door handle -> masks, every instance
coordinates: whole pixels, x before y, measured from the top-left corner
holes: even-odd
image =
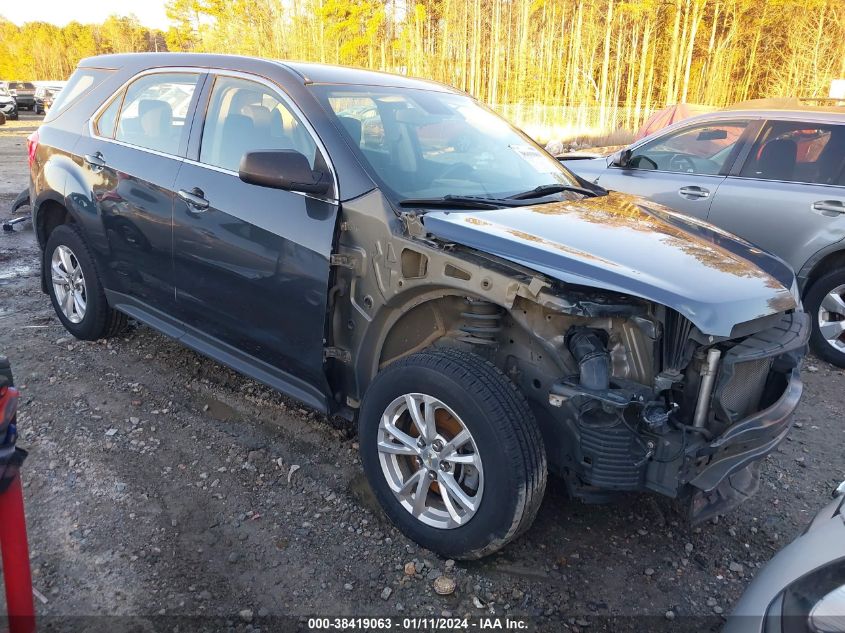
[[[98,172],[103,169],[106,165],[106,163],[101,152],[97,151],[93,155],[87,154],[83,156],[84,161],[90,168],[93,172]]]
[[[205,211],[209,206],[209,201],[204,198],[204,192],[196,186],[189,191],[181,189],[179,190],[177,195],[187,203],[189,213],[196,213]]]
[[[690,199],[700,199],[709,197],[710,191],[704,188],[696,186],[684,186],[679,189],[678,192],[681,196]]]
[[[812,210],[820,212],[825,215],[835,216],[845,213],[845,203],[835,200],[823,200],[814,202],[811,206]]]

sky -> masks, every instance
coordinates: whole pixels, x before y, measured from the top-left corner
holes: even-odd
[[[112,14],[127,15],[133,12],[144,26],[166,30],[169,25],[166,16],[164,6],[166,0],[1,0],[0,5],[0,15],[18,25],[32,21],[41,21],[63,26],[73,20],[83,23],[99,23]]]

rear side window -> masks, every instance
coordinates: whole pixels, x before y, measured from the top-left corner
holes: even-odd
[[[762,179],[814,184],[845,185],[845,125],[825,124],[791,121],[770,121],[764,126],[741,171],[740,176]]]
[[[163,73],[143,76],[128,86],[125,92],[114,139],[144,148],[170,154],[177,154],[183,137],[186,132],[186,122],[199,76],[195,73]],[[98,122],[98,129],[103,129],[103,135],[108,135],[101,118]]]
[[[102,82],[113,71],[101,69],[81,68],[75,71],[57,97],[45,118],[46,122],[56,117],[58,113],[65,109],[77,100],[95,86]]]

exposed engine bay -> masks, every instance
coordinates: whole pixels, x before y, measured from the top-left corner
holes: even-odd
[[[757,471],[749,465],[781,440],[788,427],[785,414],[780,426],[771,420],[779,402],[798,398],[797,368],[807,342],[808,319],[803,312],[788,312],[738,326],[733,337],[719,340],[702,334],[690,321],[672,310],[627,297],[587,292],[572,304],[571,314],[514,306],[514,319],[548,345],[548,356],[554,360],[560,375],[555,380],[541,349],[526,356],[518,351],[532,345],[517,343],[511,327],[508,341],[503,342],[500,361],[527,394],[546,395],[544,427],[554,438],[546,442],[550,463],[567,482],[572,495],[588,501],[600,501],[618,491],[652,490],[672,497],[693,497],[691,519],[698,521],[725,510],[726,503],[752,493]],[[771,409],[763,421],[755,421],[756,414]],[[718,485],[735,473],[736,477],[720,490]]]
[[[414,329],[412,320],[438,323],[437,345],[462,345],[488,357],[520,387],[532,404],[543,432],[551,469],[565,480],[572,496],[590,502],[608,501],[621,492],[649,490],[690,502],[691,520],[700,521],[721,512],[753,493],[757,481],[754,462],[776,445],[788,431],[788,416],[801,392],[796,370],[806,345],[809,323],[804,312],[781,313],[737,326],[733,337],[722,339],[703,335],[690,321],[673,310],[636,298],[571,287],[557,294],[548,291],[543,305],[518,296],[510,312],[478,298],[454,296],[434,302],[408,316],[408,329]],[[786,413],[778,415],[779,402]]]

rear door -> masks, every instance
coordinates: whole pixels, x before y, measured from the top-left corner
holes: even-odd
[[[83,136],[74,151],[82,166],[105,230],[107,244],[98,246],[98,250],[108,252],[105,262],[108,288],[138,302],[171,313],[175,302],[172,254],[173,187],[187,141],[198,85],[203,76],[200,72],[171,72],[145,73],[116,94],[92,119],[91,136]]]
[[[181,167],[175,184],[174,243],[177,302],[180,318],[210,337],[210,344],[221,345],[236,357],[243,354],[282,371],[285,391],[317,406],[327,390],[322,357],[324,342],[331,253],[338,209],[334,191],[323,198],[249,184],[238,179],[238,168],[242,157],[247,151],[263,149],[298,149],[312,164],[327,169],[327,157],[301,113],[278,87],[257,78],[219,74],[209,86],[204,119],[198,114],[191,141],[193,152]]]
[[[767,121],[746,158],[723,183],[715,197],[710,212],[710,221],[782,257],[797,271],[814,254],[833,243],[845,239],[845,125],[781,120]]]
[[[714,121],[692,124],[633,147],[628,167],[610,166],[600,178],[599,183],[603,188],[641,195],[678,211],[703,219],[707,218],[713,196],[723,181],[738,153],[750,121],[738,119],[726,121]]]

